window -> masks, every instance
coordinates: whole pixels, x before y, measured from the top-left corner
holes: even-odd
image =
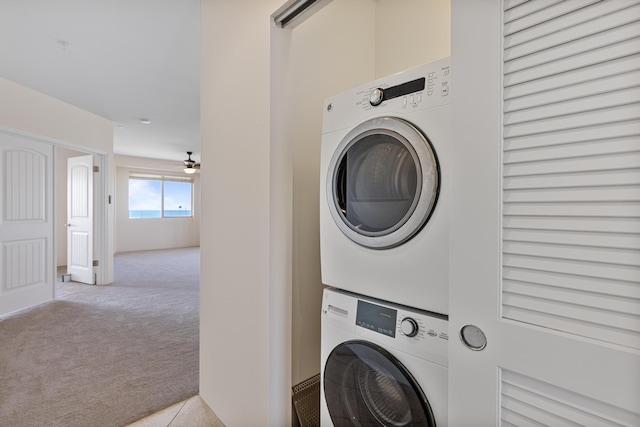
[[[136,175],[129,178],[129,218],[151,218],[174,217],[193,217],[193,182],[190,178]]]

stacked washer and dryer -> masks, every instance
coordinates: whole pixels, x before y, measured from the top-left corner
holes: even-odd
[[[450,75],[449,58],[445,58],[352,89],[326,100],[323,121],[320,188],[320,218],[322,282],[329,287],[324,292],[322,308],[321,365],[321,426],[447,426],[448,264],[448,151],[451,138]]]

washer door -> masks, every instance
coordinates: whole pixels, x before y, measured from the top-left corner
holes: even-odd
[[[350,341],[341,344],[332,351],[326,362],[324,374],[324,392],[328,410],[335,427],[360,426],[418,426],[425,427],[436,426],[432,410],[423,392],[407,369],[392,355],[381,347],[365,341]]]
[[[437,156],[429,141],[416,127],[401,119],[390,117],[383,117],[369,120],[359,125],[346,135],[337,148],[330,162],[326,186],[329,208],[336,224],[347,237],[363,246],[376,249],[385,249],[400,245],[415,235],[427,222],[435,208],[439,192],[440,178]]]

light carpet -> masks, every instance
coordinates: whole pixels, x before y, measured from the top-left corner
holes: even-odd
[[[0,426],[120,427],[198,394],[199,344],[199,247],[172,250],[135,252],[115,255],[115,282],[107,286],[94,286],[68,282],[57,284],[57,298],[53,301],[8,315],[0,318]]]

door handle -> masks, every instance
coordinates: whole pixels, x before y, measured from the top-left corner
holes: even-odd
[[[486,336],[482,330],[477,326],[468,324],[461,328],[459,337],[462,342],[465,346],[471,350],[476,351],[480,351],[484,349],[487,344],[487,340]]]
[[[67,227],[67,228],[72,226],[72,224],[71,223],[67,223],[63,225],[66,227]]]

